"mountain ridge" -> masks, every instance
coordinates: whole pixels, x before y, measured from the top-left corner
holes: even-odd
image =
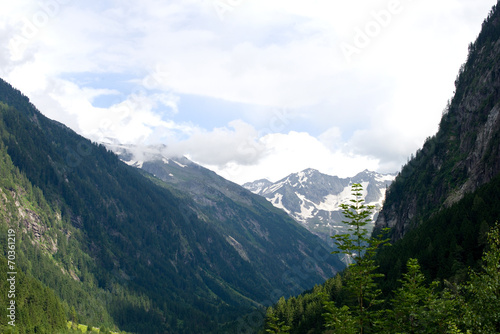
[[[350,202],[351,194],[350,185],[357,183],[362,184],[364,189],[363,198],[369,205],[374,205],[376,209],[372,218],[375,219],[384,199],[385,189],[391,183],[395,176],[394,174],[383,174],[365,170],[352,177],[342,178],[324,174],[313,168],[309,168],[290,175],[274,183],[267,180],[260,180],[244,184],[243,186],[255,193],[264,197],[275,206],[282,209],[295,220],[326,241],[332,235],[347,232],[341,222],[344,218],[339,204]]]
[[[184,157],[169,157],[163,154],[162,150],[162,146],[152,146],[145,149],[141,148],[139,154],[133,152],[136,148],[125,145],[108,145],[109,148],[116,152],[125,163],[132,165],[150,174],[166,183],[168,187],[178,192],[188,193],[202,211],[210,209],[212,218],[224,224],[224,219],[220,219],[222,215],[232,211],[226,202],[234,202],[239,203],[244,207],[250,208],[255,205],[255,200],[262,197],[254,194],[243,187],[235,183],[221,177],[214,172],[199,165]],[[259,215],[263,218],[269,210],[263,208]],[[331,250],[328,245],[323,243],[318,238],[317,242],[327,249]],[[227,230],[232,230],[235,226],[226,226]],[[138,163],[137,157],[145,158]],[[301,225],[292,220],[293,224]],[[343,267],[339,262],[337,266]],[[281,210],[274,209],[277,213]]]

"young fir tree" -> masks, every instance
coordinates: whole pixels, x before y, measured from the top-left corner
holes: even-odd
[[[500,225],[497,223],[495,227],[491,229],[487,236],[488,242],[487,250],[483,253],[483,269],[480,273],[474,272],[470,272],[470,279],[463,289],[465,297],[464,308],[464,315],[462,319],[465,328],[475,333],[496,333],[500,332]]]
[[[289,334],[290,326],[286,325],[284,321],[280,321],[271,308],[269,308],[266,315],[267,320],[266,323],[266,333],[279,334]]]
[[[357,334],[357,321],[354,319],[348,306],[345,305],[340,308],[337,308],[334,301],[324,301],[324,310],[326,311],[323,315],[325,322],[325,327],[327,330],[332,329],[333,333],[340,334]],[[331,333],[326,331],[325,333]]]
[[[350,200],[350,204],[341,204],[343,213],[347,220],[342,222],[348,225],[349,233],[332,236],[339,250],[332,253],[337,254],[344,254],[346,258],[352,260],[346,273],[346,287],[356,298],[357,304],[353,311],[347,308],[337,309],[330,303],[325,303],[325,312],[326,327],[336,330],[340,330],[336,324],[352,318],[356,321],[357,332],[363,334],[366,328],[374,328],[379,320],[378,312],[372,312],[372,307],[383,302],[380,298],[381,291],[375,283],[375,279],[384,276],[375,272],[378,267],[375,263],[374,256],[377,249],[383,244],[387,243],[389,239],[373,238],[369,237],[369,232],[365,225],[370,223],[374,207],[364,204],[363,194],[363,188],[361,184],[352,184],[351,189],[353,199]],[[350,333],[351,329],[343,327],[342,332]]]
[[[438,293],[439,282],[435,281],[428,286],[425,285],[425,278],[416,259],[410,258],[407,263],[407,273],[403,274],[402,286],[394,291],[394,296],[391,302],[393,307],[387,311],[388,325],[388,332],[403,333],[454,333],[456,328],[457,301],[454,295],[448,290]]]

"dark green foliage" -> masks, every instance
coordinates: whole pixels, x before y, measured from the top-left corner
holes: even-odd
[[[472,272],[469,280],[463,289],[465,295],[462,300],[464,307],[464,316],[460,322],[465,328],[469,329],[474,333],[492,333],[500,331],[500,231],[500,225],[497,224],[487,235],[488,241],[488,247],[482,258],[483,262],[482,269],[477,272]]]
[[[277,317],[276,317],[273,312],[271,308],[270,310],[266,315],[267,320],[266,325],[269,328],[265,328],[267,333],[278,334],[289,334],[290,326],[286,325],[284,321],[279,321]]]
[[[445,279],[455,282],[462,282],[467,276],[469,266],[478,269],[478,264],[484,249],[486,238],[486,233],[489,229],[488,222],[495,222],[500,216],[500,175],[471,195],[467,194],[462,200],[451,207],[443,210],[417,228],[407,233],[403,239],[395,243],[389,248],[381,249],[377,257],[381,272],[386,273],[386,279],[381,283],[383,290],[387,293],[394,287],[402,271],[401,264],[406,262],[410,258],[417,258],[426,276],[431,279]]]
[[[429,327],[429,313],[430,305],[435,297],[435,287],[433,286],[430,288],[424,286],[425,278],[421,272],[417,259],[409,259],[407,265],[408,272],[403,275],[403,279],[401,280],[402,286],[395,291],[395,295],[391,301],[392,305],[391,320],[393,320],[392,327],[399,332],[421,332]]]
[[[292,297],[286,300],[282,298],[273,306],[271,310],[268,310],[268,314],[272,314],[276,319],[273,321],[278,324],[283,322],[283,325],[290,326],[289,334],[299,334],[303,333],[318,334],[323,332],[323,324],[324,322],[322,314],[324,313],[323,304],[326,296],[334,298],[342,292],[339,290],[338,281],[332,278],[323,284],[315,286],[311,291],[302,294],[296,297]]]
[[[272,308],[267,311],[266,325],[270,328],[284,328],[291,333],[343,333],[347,334],[362,333],[419,333],[430,334],[441,333],[445,334],[454,333],[497,333],[500,329],[500,310],[498,301],[500,297],[500,228],[497,224],[488,234],[488,247],[483,256],[483,268],[479,271],[471,271],[469,280],[465,283],[460,285],[448,284],[447,288],[440,290],[437,280],[428,285],[416,259],[409,259],[407,265],[407,271],[399,281],[401,285],[393,291],[393,296],[386,308],[380,308],[377,312],[373,312],[372,325],[365,328],[360,328],[359,321],[349,305],[338,306],[338,301],[330,299],[324,292],[327,284],[312,291],[299,297],[309,302],[323,298],[324,312],[324,322],[312,324],[308,327],[300,327],[294,326],[294,319],[303,319],[311,316],[303,312],[305,304],[300,310],[292,299],[287,301],[281,300]],[[293,313],[292,318],[286,316]]]
[[[16,275],[7,275],[7,261],[3,254],[0,257],[0,305],[2,305],[2,315],[0,318],[0,333],[8,333],[13,329],[12,333],[41,333],[52,334],[66,327],[66,316],[60,300],[55,296],[54,292],[32,277],[25,274],[18,268],[15,269]],[[11,301],[15,301],[14,319],[8,318],[6,307],[11,305]],[[8,280],[15,276],[15,289],[13,294],[13,298],[9,298],[11,290],[9,281]],[[7,322],[14,320],[14,327]]]
[[[394,291],[394,296],[391,301],[391,308],[385,311],[386,319],[385,327],[389,332],[400,333],[448,333],[449,325],[458,323],[457,312],[459,308],[459,304],[456,298],[448,291],[438,292],[438,287],[439,283],[436,280],[427,287],[425,283],[426,280],[420,269],[417,259],[409,259],[407,265],[407,273],[403,274],[403,278],[400,282],[402,286]]]
[[[335,333],[342,334],[355,334],[358,332],[359,328],[358,322],[352,314],[349,307],[345,305],[339,308],[336,306],[334,301],[324,301],[324,309],[325,313],[323,315],[325,322],[324,326],[327,330],[331,330]]]

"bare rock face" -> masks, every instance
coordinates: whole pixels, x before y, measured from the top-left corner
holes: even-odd
[[[49,230],[47,223],[36,210],[40,209],[27,201],[25,197],[25,191],[18,186],[15,190],[11,189],[10,190],[0,188],[0,219],[4,219],[8,227],[15,228],[25,234],[32,244],[37,246],[41,249],[51,254],[55,254],[58,250],[57,241],[52,234],[46,232]],[[60,216],[54,215],[46,219],[61,220]]]
[[[402,170],[387,192],[385,204],[376,222],[376,231],[384,227],[393,227],[393,241],[402,238],[406,232],[444,207],[448,207],[460,200],[466,194],[474,191],[489,181],[500,172],[500,14],[496,11],[491,13],[483,25],[482,31],[475,43],[469,45],[469,55],[467,61],[462,67],[455,83],[456,89],[455,95],[443,114],[438,133],[433,137],[428,139],[421,150],[417,151],[416,156]]]

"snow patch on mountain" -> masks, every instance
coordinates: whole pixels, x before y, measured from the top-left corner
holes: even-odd
[[[331,211],[337,210],[340,206],[340,204],[348,204],[350,198],[351,192],[351,188],[352,187],[348,186],[344,188],[344,190],[339,194],[330,194],[326,196],[325,195],[324,201],[318,204],[317,206],[318,210]]]
[[[299,180],[299,182],[303,187],[305,182],[306,183],[308,179],[308,178],[305,172],[301,172],[298,174]]]
[[[273,193],[275,192],[284,186],[284,183],[279,183],[277,184],[276,184],[270,187],[264,189],[264,191]]]
[[[128,160],[130,161],[123,161],[130,166],[138,168],[142,168],[144,163],[144,161]]]
[[[386,174],[384,175],[380,174],[375,177],[375,180],[379,182],[383,182],[388,181],[392,182],[395,178],[394,174]]]
[[[284,195],[276,193],[278,194],[275,194],[274,198],[270,199],[268,199],[274,206],[283,210],[289,214],[290,214],[290,211],[283,205],[282,200],[283,196]]]
[[[301,203],[301,212],[296,215],[295,216],[297,220],[306,221],[310,218],[314,217],[313,213],[316,209],[316,205],[305,197],[306,196],[299,194],[301,193],[296,192],[295,195],[300,199]]]

